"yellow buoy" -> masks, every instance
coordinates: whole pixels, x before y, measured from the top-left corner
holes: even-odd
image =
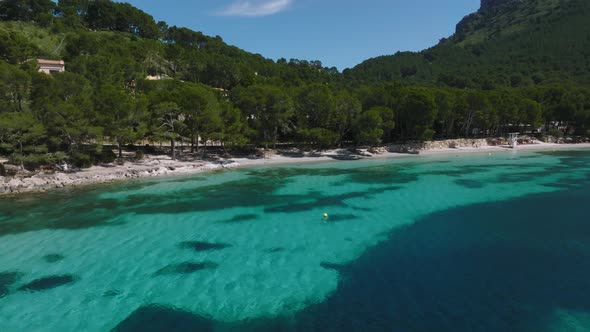
[[[323,217],[324,219],[328,219],[328,214],[327,213],[323,213]]]

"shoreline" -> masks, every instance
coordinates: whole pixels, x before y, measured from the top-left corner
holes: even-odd
[[[161,155],[148,155],[141,161],[128,161],[121,165],[111,164],[96,166],[74,172],[61,172],[49,173],[39,172],[28,176],[0,177],[0,198],[20,195],[26,193],[40,193],[47,192],[61,188],[67,188],[150,177],[179,176],[204,173],[228,169],[258,167],[295,165],[317,163],[332,161],[348,161],[372,159],[392,159],[428,156],[458,155],[478,153],[497,153],[515,151],[507,146],[478,145],[474,146],[459,146],[454,148],[442,147],[445,141],[434,147],[427,146],[413,150],[416,153],[390,152],[399,150],[400,145],[370,149],[361,149],[355,152],[345,149],[339,149],[322,151],[302,152],[297,150],[279,151],[272,150],[262,157],[250,158],[223,158],[213,161],[209,161],[196,158],[184,161],[172,160],[169,156]],[[516,150],[531,151],[562,150],[590,149],[590,143],[572,144],[538,143],[518,146]]]

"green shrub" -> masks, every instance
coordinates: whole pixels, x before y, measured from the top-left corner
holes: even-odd
[[[40,168],[42,165],[46,165],[50,163],[50,155],[44,154],[29,154],[31,155],[26,155],[21,157],[22,159],[23,165],[26,170],[31,171],[35,171],[35,170]]]
[[[140,160],[144,159],[145,156],[143,151],[139,150],[137,151],[136,151],[134,159],[136,160]]]
[[[13,153],[14,151],[13,145],[0,142],[0,155],[9,155]]]
[[[68,159],[67,153],[59,151],[52,154],[51,155],[51,163],[63,163],[63,161]]]
[[[105,163],[113,163],[117,159],[117,155],[114,153],[112,149],[108,148],[104,148],[101,152],[96,154],[95,160],[96,162]]]
[[[94,162],[93,158],[89,155],[84,153],[77,152],[70,156],[70,162],[74,165],[79,168],[88,168],[92,166]]]
[[[551,136],[558,137],[563,137],[564,133],[557,129],[550,129],[547,134]]]
[[[148,144],[146,144],[143,148],[144,153],[153,154],[155,154],[157,151],[156,147]]]
[[[45,165],[49,163],[48,159],[50,158],[46,154],[38,155],[34,154],[26,155],[15,154],[10,155],[9,164],[18,165],[22,165],[26,170],[33,171],[37,169],[42,165]]]
[[[17,165],[19,166],[22,164],[24,164],[24,156],[16,153],[13,153],[13,154],[9,156],[9,160],[8,163],[13,165]]]
[[[333,145],[339,140],[339,135],[335,132],[331,130],[323,128],[312,128],[310,129],[304,129],[299,131],[299,133],[304,140],[311,143],[315,146],[319,148],[325,148]]]
[[[427,129],[422,133],[421,137],[421,141],[432,141],[435,133],[435,131],[431,129]]]

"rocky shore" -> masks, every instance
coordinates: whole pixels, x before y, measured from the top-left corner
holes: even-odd
[[[169,156],[161,155],[157,156],[151,155],[140,161],[130,161],[120,164],[107,164],[84,169],[65,172],[42,171],[34,172],[20,172],[12,176],[0,176],[0,195],[10,195],[28,192],[41,192],[59,188],[109,182],[137,178],[161,176],[190,174],[246,166],[260,166],[317,162],[331,160],[355,160],[369,158],[390,158],[414,155],[449,154],[476,152],[497,152],[508,151],[507,142],[500,139],[457,139],[451,140],[417,143],[395,144],[379,147],[352,150],[344,149],[321,151],[302,151],[294,149],[284,150],[266,150],[250,157],[234,158],[218,158],[207,160],[196,158],[181,161],[171,160]],[[541,142],[533,139],[524,138],[519,141],[519,150],[542,149],[561,149],[590,148],[590,144],[561,144]]]
[[[129,179],[169,175],[178,175],[208,171],[236,166],[232,161],[217,162],[195,161],[174,161],[166,156],[148,156],[141,162],[126,162],[122,164],[108,164],[80,170],[74,170],[67,172],[50,172],[44,171],[20,173],[14,176],[0,177],[0,195],[27,192],[40,192],[58,188],[108,182]]]

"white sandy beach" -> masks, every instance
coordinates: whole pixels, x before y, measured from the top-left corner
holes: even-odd
[[[266,150],[263,156],[247,158],[221,158],[215,161],[187,158],[183,161],[173,160],[167,155],[147,155],[142,161],[129,161],[122,164],[109,164],[71,172],[40,173],[34,173],[12,177],[0,177],[0,195],[8,195],[29,192],[41,192],[58,188],[68,187],[138,178],[171,175],[186,175],[240,167],[247,167],[289,165],[339,160],[354,160],[370,158],[402,158],[444,154],[487,153],[500,153],[514,150],[506,146],[492,146],[485,144],[485,140],[468,140],[469,144],[459,144],[454,148],[448,148],[448,141],[441,141],[429,143],[415,150],[414,154],[395,152],[389,152],[399,150],[400,145],[371,149],[360,149],[354,153],[346,149],[307,152]],[[547,150],[580,149],[590,148],[590,143],[576,144],[559,144],[538,142],[535,144],[519,145],[516,150]]]

